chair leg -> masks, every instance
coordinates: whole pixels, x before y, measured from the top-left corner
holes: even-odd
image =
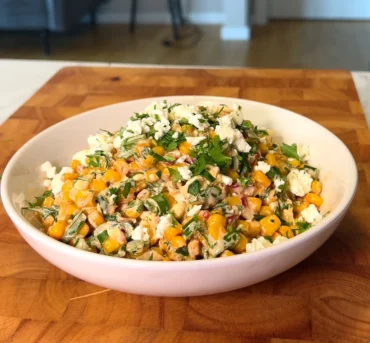
[[[44,52],[45,55],[48,56],[50,55],[50,50],[51,52],[50,45],[50,34],[49,30],[46,29],[41,32],[41,40]]]
[[[137,5],[137,0],[131,0],[130,17],[130,22],[129,31],[130,33],[134,33],[135,32],[136,24]]]
[[[183,15],[182,7],[181,2],[181,0],[176,0],[175,3],[176,8],[179,20],[181,26],[184,26],[185,25],[185,21]]]
[[[177,23],[176,12],[176,3],[175,5],[176,0],[168,0],[169,12],[170,10],[172,24],[173,34],[174,41],[179,39],[179,35]]]

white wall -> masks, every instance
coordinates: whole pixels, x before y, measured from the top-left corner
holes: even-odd
[[[362,19],[370,19],[370,0],[270,0],[269,14],[270,18],[286,18],[319,19],[345,19],[349,20]]]
[[[197,24],[222,24],[224,19],[223,8],[223,4],[222,0],[182,0],[185,17]],[[168,23],[170,19],[167,0],[138,0],[137,21],[139,23]],[[98,15],[99,22],[108,23],[127,23],[129,20],[129,15],[131,0],[111,0],[102,7]]]

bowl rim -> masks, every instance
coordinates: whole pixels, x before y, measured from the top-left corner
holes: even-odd
[[[42,131],[25,143],[12,157],[4,170],[1,182],[1,196],[5,210],[18,230],[29,233],[41,246],[46,246],[57,254],[67,254],[72,258],[88,261],[98,264],[109,264],[113,266],[146,270],[149,266],[162,271],[177,269],[206,269],[223,265],[246,262],[276,254],[300,244],[307,240],[311,239],[341,219],[350,205],[355,195],[358,183],[358,175],[356,163],[347,146],[332,132],[313,120],[295,112],[273,105],[251,100],[229,97],[198,95],[176,95],[174,96],[166,96],[143,98],[111,104],[93,109],[63,120]],[[273,110],[283,111],[292,116],[298,116],[303,120],[309,121],[329,135],[343,148],[350,163],[346,166],[352,169],[353,179],[351,179],[344,195],[336,208],[318,224],[311,229],[281,244],[247,254],[240,254],[226,258],[220,258],[185,261],[172,261],[168,264],[161,261],[147,261],[113,257],[94,253],[76,248],[56,240],[43,233],[29,223],[17,211],[11,200],[8,190],[12,168],[17,162],[18,158],[28,146],[60,125],[90,115],[95,112],[132,104],[136,102],[145,101],[151,102],[165,100],[169,100],[186,101],[186,99],[192,99],[200,101],[229,101],[249,103],[267,107]]]

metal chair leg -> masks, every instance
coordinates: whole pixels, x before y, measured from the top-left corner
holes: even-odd
[[[183,15],[182,7],[181,2],[181,0],[175,0],[175,4],[176,8],[179,21],[181,26],[184,26],[185,25],[185,21]]]
[[[130,17],[130,22],[129,31],[130,33],[134,33],[135,32],[136,24],[137,5],[137,0],[131,0]]]
[[[49,30],[46,29],[42,31],[40,37],[41,35],[41,41],[43,46],[44,54],[47,56],[51,55],[50,54],[50,34]]]
[[[168,0],[168,4],[170,13],[171,14],[171,18],[173,33],[174,40],[178,40],[179,39],[179,35],[177,23],[176,7],[177,7],[175,3],[176,3],[177,0]]]

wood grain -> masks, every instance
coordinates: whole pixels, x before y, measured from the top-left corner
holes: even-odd
[[[316,253],[294,268],[260,284],[232,292],[211,296],[188,298],[158,298],[125,294],[101,288],[76,279],[46,262],[25,243],[7,217],[4,208],[0,205],[0,341],[21,342],[249,342],[283,343],[314,342],[370,342],[370,135],[350,73],[343,71],[232,69],[223,70],[83,68],[68,67],[60,71],[0,127],[0,174],[16,150],[29,139],[51,125],[89,109],[122,101],[152,96],[185,95],[195,94],[231,96],[260,101],[280,106],[300,113],[320,123],[336,134],[350,149],[356,160],[359,172],[359,188],[347,215],[334,235]]]

